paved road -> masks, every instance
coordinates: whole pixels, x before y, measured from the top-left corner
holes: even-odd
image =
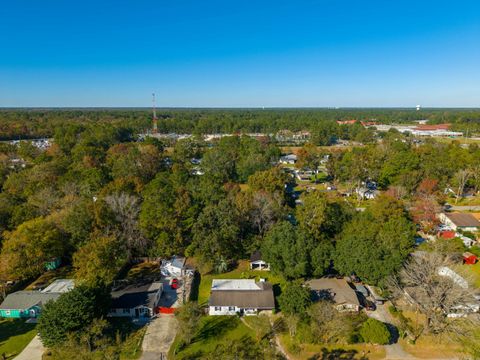
[[[452,205],[448,207],[449,212],[450,211],[480,211],[480,206],[460,206]]]
[[[32,340],[17,357],[13,358],[16,360],[41,360],[42,358],[43,353],[45,349],[38,335],[36,335]]]
[[[143,340],[142,347],[143,352],[140,360],[166,360],[168,352],[175,338],[177,331],[177,323],[174,315],[166,314],[159,314],[157,318],[153,319],[147,327],[146,333]]]

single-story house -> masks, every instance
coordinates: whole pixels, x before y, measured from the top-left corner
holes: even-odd
[[[264,270],[269,271],[270,269],[270,264],[266,262],[262,259],[262,255],[260,251],[258,250],[251,255],[250,260],[250,269],[253,270]]]
[[[209,315],[234,315],[239,314],[250,315],[254,315],[261,311],[270,311],[275,308],[275,304],[273,290],[271,284],[261,279],[258,283],[253,279],[214,279],[212,282],[211,292],[209,302]]]
[[[439,216],[440,221],[445,224],[449,226],[454,230],[460,230],[474,232],[478,231],[480,228],[480,221],[471,214],[467,213],[441,213]]]
[[[369,189],[365,187],[360,187],[355,190],[358,196],[362,199],[368,199],[366,200],[374,199],[378,196],[379,192],[380,191],[376,190]]]
[[[69,291],[74,288],[74,282],[70,279],[58,279],[41,291],[36,290],[30,291],[19,291],[9,294],[0,305],[0,317],[11,318],[36,318],[40,315],[43,304],[44,305],[49,301],[55,301],[60,295]]]
[[[322,299],[331,300],[335,303],[335,308],[339,311],[360,311],[360,302],[356,292],[345,279],[329,278],[321,278],[307,281],[306,284],[314,294],[314,298],[318,300]]]
[[[281,156],[280,159],[280,163],[294,165],[297,161],[297,155],[293,154],[287,154],[289,155]]]
[[[167,276],[180,277],[188,274],[193,275],[194,270],[186,265],[186,257],[173,256],[170,260],[163,260],[161,264],[161,272],[163,276]]]
[[[148,318],[153,316],[158,305],[163,289],[163,284],[160,282],[154,282],[143,285],[129,285],[123,288],[111,292],[112,302],[108,316],[113,317]]]

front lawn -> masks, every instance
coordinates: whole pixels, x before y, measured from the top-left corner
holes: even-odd
[[[217,345],[229,340],[240,340],[246,337],[254,338],[253,330],[249,329],[237,316],[204,316],[201,320],[199,329],[191,344],[180,350],[176,350],[180,341],[179,335],[175,340],[171,347],[168,358],[171,359],[191,359],[198,358],[213,351]]]
[[[26,323],[24,319],[0,319],[0,355],[5,354],[8,359],[12,358],[21,352],[36,335],[35,324]]]
[[[198,290],[198,299],[193,298],[193,300],[198,300],[199,305],[206,305],[209,299],[212,281],[214,279],[251,279],[255,278],[257,281],[262,278],[274,285],[274,290],[278,290],[278,286],[284,284],[285,282],[281,276],[272,274],[270,271],[251,271],[249,268],[249,261],[244,260],[239,262],[237,268],[229,272],[218,274],[208,274],[200,276],[200,282]]]

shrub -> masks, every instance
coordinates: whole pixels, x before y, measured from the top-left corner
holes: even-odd
[[[391,335],[386,325],[382,322],[372,318],[369,318],[362,326],[360,330],[360,334],[365,342],[375,344],[385,345],[389,343],[391,339]]]

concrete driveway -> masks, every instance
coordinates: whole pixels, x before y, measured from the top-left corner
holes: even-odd
[[[374,311],[367,311],[367,315],[370,317],[383,322],[386,323],[389,328],[393,334],[393,343],[388,345],[384,346],[386,353],[386,359],[393,360],[400,360],[405,359],[412,360],[417,358],[410,354],[406,352],[398,342],[398,332],[393,325],[393,320],[385,305],[377,305],[377,309]]]
[[[38,335],[36,335],[32,340],[24,349],[19,355],[14,358],[16,360],[41,360],[45,349]]]
[[[177,322],[174,315],[166,314],[159,314],[156,318],[152,319],[148,326],[143,340],[142,347],[143,352],[140,360],[166,360],[168,352],[175,338],[178,329]]]

